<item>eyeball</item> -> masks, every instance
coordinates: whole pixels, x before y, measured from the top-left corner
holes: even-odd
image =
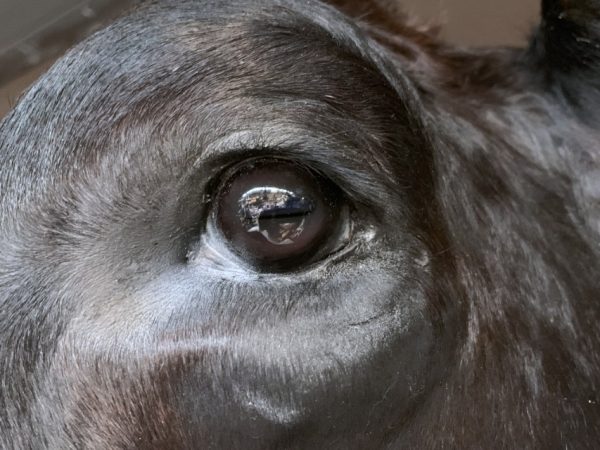
[[[215,212],[216,224],[232,250],[250,264],[261,270],[278,272],[292,270],[306,264],[334,247],[345,221],[345,205],[340,191],[335,185],[318,174],[297,163],[281,160],[255,160],[235,169],[219,190]]]

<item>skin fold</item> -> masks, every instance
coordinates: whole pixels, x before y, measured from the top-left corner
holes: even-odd
[[[435,449],[450,448],[591,449],[600,447],[600,115],[600,0],[543,0],[542,17],[527,48],[456,49],[411,26],[393,1],[167,0],[145,2],[71,50],[28,91],[0,127],[0,449]],[[342,223],[316,251],[275,272],[255,267],[228,240],[216,219],[226,181],[238,167],[265,159],[316,173],[342,206],[334,210]]]

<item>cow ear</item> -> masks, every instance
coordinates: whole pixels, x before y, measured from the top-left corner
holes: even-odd
[[[327,3],[330,3],[335,5],[341,9],[353,15],[361,15],[367,13],[376,11],[385,12],[389,14],[400,13],[400,8],[399,1],[393,0],[326,0]]]
[[[596,80],[600,71],[600,0],[542,0],[542,20],[531,49],[550,72],[585,77],[589,76]]]
[[[433,48],[437,46],[440,29],[439,24],[433,23],[419,23],[416,18],[408,16],[402,8],[402,0],[323,0],[342,12],[358,21],[363,29],[368,32],[371,36],[396,52],[400,57],[408,56],[407,65],[417,59],[414,53],[416,49],[415,44],[423,48],[428,47]]]
[[[350,16],[378,26],[383,29],[391,31],[400,31],[404,29],[406,18],[401,9],[399,1],[395,0],[326,0],[326,2],[333,5],[343,12]]]

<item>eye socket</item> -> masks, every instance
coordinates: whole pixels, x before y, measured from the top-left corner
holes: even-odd
[[[263,271],[281,272],[294,269],[334,250],[340,239],[340,232],[347,223],[347,209],[339,189],[329,181],[299,164],[287,160],[254,160],[234,171],[219,190],[215,212],[216,224],[234,251],[250,264]]]

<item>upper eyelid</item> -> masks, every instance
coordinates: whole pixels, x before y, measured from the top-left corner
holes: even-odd
[[[251,129],[236,130],[207,144],[193,165],[197,168],[205,166],[212,160],[228,160],[233,162],[229,165],[238,164],[249,158],[280,158],[296,161],[322,174],[330,179],[352,199],[366,203],[377,209],[378,200],[384,206],[386,195],[389,190],[379,174],[356,169],[344,164],[343,158],[339,158],[338,149],[343,146],[348,153],[360,152],[358,148],[351,149],[345,144],[329,136],[328,142],[323,142],[323,137],[303,128],[290,126],[284,127],[258,126]]]

